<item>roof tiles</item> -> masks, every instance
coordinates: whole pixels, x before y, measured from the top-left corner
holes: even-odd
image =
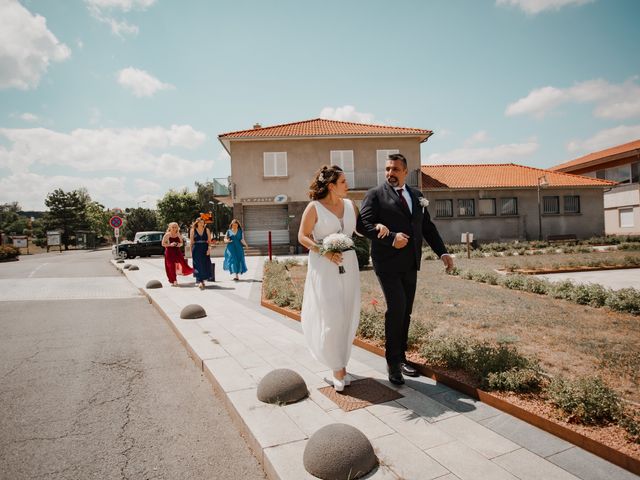
[[[600,160],[617,155],[626,153],[630,153],[636,150],[640,150],[640,139],[634,141],[592,153],[558,165],[551,168],[551,170],[560,171],[569,171],[585,166],[591,162],[596,163]]]
[[[422,173],[423,189],[473,189],[496,188],[518,188],[537,187],[540,176],[546,176],[547,186],[564,187],[607,187],[615,185],[614,182],[576,175],[518,165],[512,164],[484,164],[462,165],[422,165],[421,169]]]
[[[371,136],[402,136],[411,135],[429,137],[433,132],[429,130],[379,125],[375,125],[329,120],[317,118],[305,121],[251,129],[226,133],[219,135],[220,140],[243,139],[249,139],[293,137]]]

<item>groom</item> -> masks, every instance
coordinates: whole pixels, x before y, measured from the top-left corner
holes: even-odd
[[[385,315],[385,355],[387,360],[389,379],[393,384],[400,385],[404,384],[403,374],[409,376],[418,376],[417,370],[407,362],[406,355],[408,333],[417,280],[417,272],[420,268],[423,238],[441,259],[448,271],[453,267],[453,261],[427,211],[421,204],[422,195],[419,190],[408,187],[405,183],[408,172],[406,158],[400,154],[393,154],[388,157],[385,167],[386,182],[369,190],[362,203],[357,228],[358,232],[372,240],[371,253],[374,268],[385,297],[387,308]],[[385,225],[391,231],[386,238],[378,238],[377,223]]]

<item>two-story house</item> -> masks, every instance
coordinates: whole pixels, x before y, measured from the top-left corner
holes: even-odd
[[[251,245],[265,245],[270,230],[273,244],[288,245],[297,245],[297,233],[302,213],[309,200],[308,189],[314,173],[323,165],[339,165],[344,170],[350,190],[349,197],[357,201],[362,199],[366,190],[384,181],[384,165],[389,154],[402,153],[408,160],[409,175],[406,182],[411,186],[420,188],[420,144],[425,141],[433,134],[429,130],[378,125],[371,125],[321,119],[264,127],[256,123],[252,129],[221,134],[217,137],[231,157],[230,191],[232,199],[234,216],[242,221],[247,241]]]
[[[430,201],[429,211],[446,243],[461,242],[461,233],[472,233],[475,240],[482,242],[496,241],[549,239],[565,237],[585,238],[602,235],[604,231],[603,206],[603,190],[611,187],[614,182],[513,164],[474,164],[470,165],[422,165],[422,186],[425,197]]]
[[[640,235],[640,139],[631,142],[589,154],[553,167],[554,171],[576,174],[618,182],[616,186],[604,192],[604,217],[606,234],[615,235]]]

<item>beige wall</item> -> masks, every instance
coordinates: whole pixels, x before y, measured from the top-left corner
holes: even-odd
[[[494,241],[521,240],[536,240],[539,234],[537,189],[520,189],[522,190],[425,191],[424,193],[430,202],[429,212],[441,235],[446,243],[460,243],[461,233],[468,232],[474,233],[474,239],[482,243]],[[574,234],[579,238],[587,238],[604,234],[603,193],[602,189],[563,189],[543,188],[540,196],[560,196],[560,212],[563,210],[563,195],[579,195],[581,214],[542,215],[542,235],[544,240],[550,235]],[[516,197],[518,201],[518,216],[478,216],[478,199],[483,198],[496,198],[496,206],[499,212],[500,197]],[[454,218],[435,218],[435,199],[453,199]],[[475,199],[476,217],[456,217],[457,199],[468,199]]]
[[[272,197],[279,194],[286,194],[290,201],[308,201],[308,187],[314,172],[324,164],[330,164],[330,150],[354,150],[354,172],[367,170],[375,172],[377,168],[376,163],[376,150],[385,149],[398,149],[408,160],[410,170],[420,169],[420,143],[416,137],[406,138],[393,138],[385,139],[377,138],[358,138],[298,140],[250,141],[231,141],[231,173],[232,181],[235,185],[235,194],[234,203],[240,203],[243,198],[256,197]],[[287,178],[264,177],[263,152],[287,152]]]

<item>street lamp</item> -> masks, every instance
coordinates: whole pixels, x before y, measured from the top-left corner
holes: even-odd
[[[146,200],[138,202],[137,203],[137,208],[140,208],[140,205],[144,203],[148,203],[147,202]]]
[[[542,226],[541,222],[542,218],[541,199],[540,191],[541,193],[541,187],[546,187],[549,183],[545,174],[537,178],[537,193],[538,215],[538,223],[539,231],[538,240],[541,241],[542,239]]]

